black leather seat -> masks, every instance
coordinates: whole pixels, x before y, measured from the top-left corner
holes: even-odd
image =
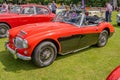
[[[86,16],[86,20],[88,23],[89,24],[97,24],[95,22],[100,18],[96,16]]]

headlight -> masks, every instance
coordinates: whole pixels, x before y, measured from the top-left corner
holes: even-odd
[[[7,31],[6,36],[8,39],[10,35],[9,31]]]
[[[28,41],[24,39],[23,42],[23,48],[28,48]]]
[[[13,42],[17,49],[18,48],[28,48],[28,41],[25,39],[19,38],[21,37],[17,37],[13,39]]]

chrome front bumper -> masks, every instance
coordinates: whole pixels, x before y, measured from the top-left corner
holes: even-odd
[[[31,57],[24,56],[17,52],[17,48],[16,50],[11,49],[8,45],[7,43],[5,46],[8,51],[13,55],[14,55],[14,58],[18,58],[24,60],[31,60]]]

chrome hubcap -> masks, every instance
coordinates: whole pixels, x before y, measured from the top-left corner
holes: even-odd
[[[7,31],[3,28],[0,29],[0,34],[5,34],[6,32]]]
[[[105,45],[107,40],[107,35],[108,34],[104,33],[101,35],[100,42],[102,45]]]
[[[42,61],[44,62],[50,60],[52,53],[51,49],[46,49],[48,48],[44,49],[40,55],[41,62]]]

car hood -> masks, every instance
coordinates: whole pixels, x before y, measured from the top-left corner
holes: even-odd
[[[40,23],[30,24],[24,25],[20,27],[19,28],[19,34],[21,34],[21,32],[24,33],[24,37],[31,36],[38,34],[42,35],[43,34],[50,34],[48,33],[53,34],[54,34],[58,33],[56,34],[64,32],[63,31],[63,30],[67,32],[68,31],[75,29],[73,28],[78,28],[73,25],[67,23],[55,22],[46,22],[44,23]]]

